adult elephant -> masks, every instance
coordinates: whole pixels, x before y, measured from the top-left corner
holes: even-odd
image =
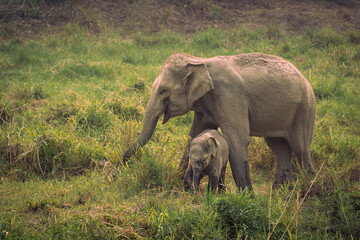
[[[290,63],[279,57],[258,53],[252,53],[233,56],[221,56],[210,58],[200,58],[184,54],[174,54],[167,59],[161,72],[153,84],[151,97],[147,105],[140,135],[134,144],[128,148],[123,157],[124,163],[140,147],[147,143],[154,131],[160,116],[164,115],[162,122],[164,124],[172,117],[182,115],[190,111],[194,111],[194,118],[189,135],[191,140],[206,129],[216,129],[220,127],[223,134],[229,144],[229,160],[235,182],[240,189],[252,188],[250,178],[247,151],[251,136],[259,136],[263,137],[276,156],[275,177],[274,185],[282,183],[291,179],[291,154],[295,153],[299,161],[307,171],[313,173],[314,169],[311,161],[310,148],[314,126],[316,104],[313,91],[309,83],[301,73]],[[186,150],[182,159],[181,167],[185,169],[188,163]]]

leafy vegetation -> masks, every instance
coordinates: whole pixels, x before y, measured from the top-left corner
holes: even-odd
[[[137,32],[125,38],[114,32],[92,33],[73,24],[67,24],[60,34],[46,35],[34,40],[13,39],[0,42],[0,239],[37,238],[70,238],[87,239],[98,238],[217,239],[221,238],[262,239],[318,239],[335,238],[356,239],[360,237],[360,110],[360,68],[360,34],[356,30],[340,34],[331,30],[318,30],[308,29],[304,35],[289,35],[279,26],[271,24],[266,28],[253,30],[238,28],[231,30],[208,29],[193,35],[188,39],[169,31],[154,34],[150,37]],[[121,166],[121,156],[139,134],[145,107],[150,95],[151,86],[166,58],[177,51],[204,57],[252,52],[262,52],[280,56],[294,63],[309,80],[317,97],[317,114],[312,152],[315,167],[320,171],[312,186],[308,177],[303,175],[294,161],[294,179],[290,186],[275,190],[270,189],[273,173],[274,158],[261,138],[252,138],[249,154],[254,192],[237,192],[229,169],[226,183],[227,193],[223,195],[205,193],[206,186],[202,185],[200,194],[191,195],[183,192],[182,181],[178,173],[178,159],[182,156],[193,113],[173,119],[165,125],[159,124],[152,139],[132,160],[130,166]]]

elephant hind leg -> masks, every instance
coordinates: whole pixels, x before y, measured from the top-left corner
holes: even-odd
[[[266,143],[274,153],[276,157],[275,173],[275,177],[274,186],[276,186],[287,182],[290,181],[291,177],[291,162],[292,150],[289,144],[286,139],[282,138],[265,137],[265,141]]]
[[[312,163],[310,150],[310,146],[309,144],[307,145],[301,143],[303,142],[299,141],[297,142],[290,142],[292,150],[293,150],[299,162],[300,166],[304,168],[308,173],[313,174],[315,173],[315,171]]]
[[[315,103],[310,101],[315,101],[314,97],[309,100],[308,105],[304,104],[300,109],[303,110],[298,112],[295,118],[296,120],[293,127],[287,135],[287,139],[289,143],[299,162],[300,166],[304,168],[307,172],[311,174],[315,173],[314,167],[313,167],[311,158],[310,147],[312,140],[313,133],[314,129],[315,115]]]
[[[299,162],[302,163],[302,167],[307,171],[307,173],[311,174],[315,174],[315,170],[312,163],[311,158],[311,156],[310,151],[309,151],[302,154],[295,152],[296,155]]]

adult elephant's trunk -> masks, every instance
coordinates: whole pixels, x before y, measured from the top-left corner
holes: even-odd
[[[156,94],[152,94],[146,108],[143,123],[142,129],[137,139],[126,151],[123,156],[123,163],[125,164],[129,159],[138,149],[146,144],[150,139],[156,127],[159,118],[165,111],[166,113],[166,107],[164,102],[159,101],[159,100],[156,96]]]
[[[145,112],[145,116],[143,122],[143,126],[139,136],[138,137],[136,141],[132,145],[132,146],[127,149],[123,156],[123,163],[125,164],[129,159],[137,150],[138,149],[146,144],[150,139],[156,127],[159,117],[160,116],[154,116],[156,117],[150,116],[150,114]]]

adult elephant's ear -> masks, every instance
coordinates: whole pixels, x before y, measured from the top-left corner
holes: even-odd
[[[189,72],[183,80],[183,82],[187,92],[187,96],[188,106],[192,106],[194,102],[211,90],[214,89],[213,81],[209,73],[208,69],[204,63],[188,63],[186,66]]]

